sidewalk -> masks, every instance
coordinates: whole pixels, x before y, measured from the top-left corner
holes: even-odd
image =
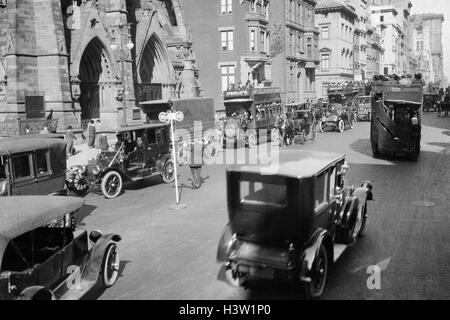
[[[89,160],[96,159],[97,156],[99,152],[100,151],[96,148],[92,148],[88,147],[87,143],[83,143],[81,144],[77,144],[74,146],[76,150],[76,154],[72,156],[67,159],[67,167],[70,168],[71,166],[78,165],[87,165]]]

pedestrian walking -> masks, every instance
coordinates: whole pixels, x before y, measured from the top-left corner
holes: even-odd
[[[88,145],[91,149],[92,148],[95,146],[95,135],[96,129],[95,125],[94,120],[91,120],[88,124],[88,129],[87,127],[88,135]]]
[[[65,138],[67,146],[66,149],[67,156],[69,156],[69,157],[73,155],[75,150],[74,147],[74,143],[76,139],[76,138],[73,132],[72,131],[72,126],[68,126],[65,134]]]
[[[201,169],[203,165],[203,143],[201,139],[202,138],[198,139],[195,139],[194,143],[191,146],[191,158],[190,167],[192,179],[192,184],[194,189],[199,189],[202,183],[201,170]]]

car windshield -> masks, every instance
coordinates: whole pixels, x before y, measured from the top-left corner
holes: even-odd
[[[262,182],[250,181],[240,181],[240,200],[241,204],[268,205],[270,206],[283,207],[287,205],[287,190],[286,185],[274,184]]]

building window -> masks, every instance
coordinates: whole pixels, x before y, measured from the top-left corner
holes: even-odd
[[[250,29],[250,51],[256,51],[256,29]]]
[[[380,16],[380,22],[384,22],[384,16]]]
[[[329,39],[329,27],[327,26],[323,26],[325,27],[322,27],[321,34],[322,32],[322,39]]]
[[[257,6],[256,4],[257,0],[252,0],[251,3],[251,11],[252,13],[256,13],[257,11]]]
[[[328,83],[323,83],[322,86],[322,96],[324,96],[324,97],[328,96]]]
[[[330,55],[329,53],[326,53],[321,55],[321,69],[324,70],[324,71],[329,69]]]
[[[230,88],[229,87],[235,84],[235,66],[233,65],[223,65],[222,64],[221,69],[222,90],[222,91],[226,91]]]
[[[221,31],[221,42],[222,50],[225,51],[230,51],[234,49],[233,36],[233,31]]]
[[[232,13],[232,0],[221,0],[221,13],[223,14]]]
[[[261,46],[260,51],[265,53],[266,51],[266,33],[262,31],[260,33],[260,38]]]
[[[295,55],[294,52],[294,47],[295,49],[294,42],[295,42],[294,38],[294,34],[292,33],[290,33],[289,44],[289,55],[293,56]]]
[[[269,4],[270,3],[267,2],[263,3],[262,11],[264,16],[265,15],[267,19],[269,15]]]
[[[308,58],[312,58],[312,40],[311,38],[307,38],[307,56]]]

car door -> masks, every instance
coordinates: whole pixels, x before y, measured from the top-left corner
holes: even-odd
[[[158,139],[160,138],[160,134],[158,133],[160,129],[155,130],[153,129],[148,129],[147,132],[148,143],[147,162],[147,167],[152,168],[156,167],[156,163],[158,159],[159,150],[158,147]]]
[[[11,160],[12,176],[12,195],[32,195],[36,194],[35,181],[35,175],[33,161],[33,153],[20,153],[12,156]]]
[[[320,228],[325,229],[329,229],[331,223],[333,219],[333,215],[335,207],[335,203],[333,195],[330,191],[331,187],[331,184],[335,184],[335,180],[336,174],[335,168],[327,170],[320,174],[315,178],[314,191],[314,204],[315,208],[314,223],[315,230]]]
[[[58,189],[58,184],[52,177],[52,172],[50,164],[50,150],[43,149],[39,150],[35,150],[34,157],[35,181],[35,195],[46,195],[61,190],[55,190],[55,188]]]
[[[166,126],[156,130],[156,139],[158,147],[158,151],[157,158],[158,160],[165,155],[170,153],[170,146],[171,142],[169,126]]]

